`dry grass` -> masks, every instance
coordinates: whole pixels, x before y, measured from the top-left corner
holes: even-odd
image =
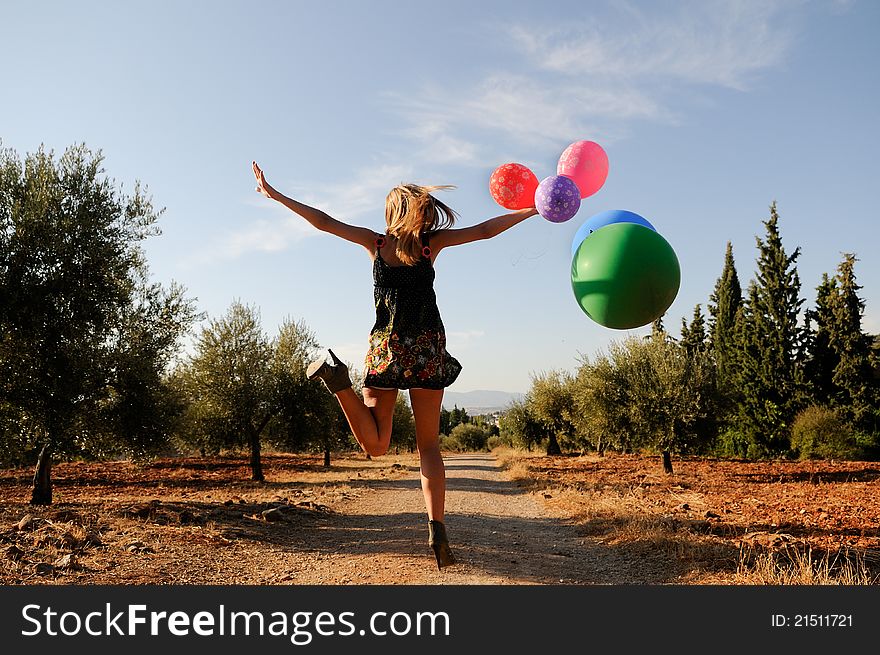
[[[543,456],[543,453],[538,451],[525,451],[512,448],[508,446],[500,446],[491,451],[501,468],[506,471],[510,479],[520,483],[531,483],[534,479],[529,468],[529,460]]]
[[[673,571],[687,579],[695,569],[733,569],[729,545],[716,536],[704,533],[705,522],[683,520],[679,517],[648,511],[637,494],[610,489],[577,490],[563,487],[550,487],[541,492],[549,505],[566,513],[583,528],[585,534],[592,537],[599,543],[616,550],[635,561],[651,563],[662,570]],[[529,478],[533,484],[539,484],[533,475]]]
[[[734,580],[737,584],[796,585],[872,585],[880,582],[880,575],[873,575],[866,563],[862,553],[840,550],[833,554],[829,553],[815,554],[811,548],[803,549],[788,549],[781,551],[757,552],[752,548],[745,548],[741,549],[737,571]]]
[[[839,536],[813,519],[825,520],[827,508],[837,493],[848,503],[849,519],[857,521],[862,511],[840,485],[856,485],[851,490],[860,495],[867,491],[858,472],[843,475],[830,471],[822,473],[832,479],[843,477],[843,481],[827,483],[822,495],[816,494],[812,475],[797,483],[798,472],[787,473],[788,478],[771,476],[772,484],[758,468],[710,466],[685,473],[681,464],[676,475],[660,474],[653,459],[620,456],[603,458],[596,456],[550,458],[511,449],[495,451],[509,475],[543,497],[549,510],[575,521],[589,538],[648,568],[652,565],[666,574],[660,581],[688,584],[823,584],[864,585],[880,583],[880,574],[872,573],[877,548],[848,546],[846,540],[853,540],[853,524],[841,524]],[[779,497],[796,499],[797,513],[775,506]],[[861,534],[870,541],[874,529],[864,524]],[[823,540],[819,549],[810,544],[817,539]],[[845,520],[845,514],[834,514],[832,518]],[[784,522],[788,520],[807,520],[801,524]],[[859,550],[870,552],[869,562]],[[813,509],[805,502],[812,495]],[[787,487],[779,492],[784,479]]]

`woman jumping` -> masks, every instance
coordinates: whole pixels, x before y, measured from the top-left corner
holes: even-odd
[[[445,350],[446,338],[433,287],[435,275],[433,263],[444,248],[492,238],[537,213],[534,208],[514,211],[463,229],[451,229],[457,213],[430,193],[453,187],[403,184],[391,189],[385,200],[386,232],[382,234],[338,221],[321,211],[286,197],[268,184],[260,167],[253,161],[258,192],[297,213],[316,228],[365,247],[373,261],[373,273],[376,320],[370,334],[362,399],[354,392],[346,365],[329,350],[332,364],[321,357],[307,368],[308,379],[320,378],[338,400],[359,445],[371,456],[383,455],[389,448],[394,410],[399,389],[408,389],[415,422],[422,486],[428,517],[429,541],[439,568],[455,563],[444,527],[445,469],[439,446],[439,422],[444,389],[452,384],[461,372],[461,364]]]

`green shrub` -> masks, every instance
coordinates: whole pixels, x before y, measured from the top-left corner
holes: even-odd
[[[729,427],[718,434],[715,440],[713,449],[711,451],[713,455],[723,458],[741,458],[745,457],[748,450],[748,438],[744,433],[733,427]]]
[[[486,443],[487,449],[491,451],[501,446],[506,445],[500,436],[494,436],[489,437]]]
[[[461,447],[461,450],[468,451],[480,451],[486,449],[488,437],[488,432],[482,427],[473,423],[461,423],[451,430],[450,438],[457,440]]]
[[[463,450],[462,446],[459,440],[456,437],[440,434],[439,445],[441,451],[448,451],[459,452]]]
[[[860,449],[856,441],[855,434],[838,413],[828,407],[813,405],[801,411],[796,417],[792,427],[791,446],[801,459],[858,459]]]
[[[857,431],[854,436],[855,442],[860,451],[860,457],[864,459],[873,461],[880,459],[880,432],[867,432]]]

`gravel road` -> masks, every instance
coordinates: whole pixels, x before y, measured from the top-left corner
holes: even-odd
[[[602,584],[620,582],[622,565],[602,547],[583,535],[577,526],[561,517],[549,516],[541,496],[529,493],[508,478],[490,453],[446,456],[447,484],[447,529],[457,564],[438,572],[427,544],[426,518],[417,467],[409,467],[405,475],[396,479],[371,480],[355,500],[350,500],[321,527],[324,549],[297,565],[298,570],[290,572],[291,582],[302,584]]]

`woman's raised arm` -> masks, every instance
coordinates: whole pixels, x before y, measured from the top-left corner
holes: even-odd
[[[349,225],[330,216],[322,211],[287,197],[279,192],[266,181],[264,173],[254,160],[253,169],[257,182],[256,190],[268,198],[279,202],[302,217],[317,229],[361,245],[371,252],[375,246],[376,233],[366,228]]]
[[[478,240],[489,239],[507,230],[526,219],[539,213],[535,208],[529,208],[494,217],[472,226],[464,228],[440,230],[431,236],[431,248],[435,256],[442,248],[465,244]]]

